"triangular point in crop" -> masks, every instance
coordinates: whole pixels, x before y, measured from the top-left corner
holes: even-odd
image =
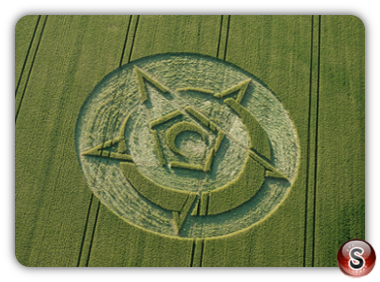
[[[134,70],[136,75],[139,91],[142,103],[143,103],[148,100],[148,96],[145,81],[147,81],[153,85],[156,88],[162,92],[165,93],[169,92],[169,89],[156,80],[154,79],[142,70],[136,66],[134,66]]]

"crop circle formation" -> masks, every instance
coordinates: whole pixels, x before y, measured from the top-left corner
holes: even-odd
[[[144,229],[165,235],[186,238],[206,238],[224,236],[250,227],[267,216],[278,207],[287,195],[296,176],[299,156],[299,146],[296,131],[290,117],[276,96],[256,78],[236,66],[214,58],[196,54],[178,53],[150,56],[125,65],[106,76],[95,88],[83,105],[78,118],[75,138],[78,157],[84,176],[93,193],[111,210],[127,222]]]

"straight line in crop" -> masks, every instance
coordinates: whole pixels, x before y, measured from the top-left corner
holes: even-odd
[[[318,68],[317,89],[317,93],[316,114],[316,126],[315,147],[315,163],[314,184],[314,205],[313,210],[314,208],[313,221],[313,242],[312,261],[312,265],[314,268],[315,257],[314,259],[315,253],[315,226],[316,210],[316,206],[317,176],[317,168],[318,160],[317,162],[318,152],[318,128],[319,106],[319,102],[320,80],[320,57],[321,35],[321,16],[320,14],[319,18],[318,49]]]
[[[36,33],[41,17],[41,15],[39,15],[33,32],[32,38],[27,51],[21,71],[18,81],[15,91],[15,95],[17,94],[21,79],[23,75],[24,70],[26,65],[26,63],[28,59],[31,48],[35,38]]]
[[[32,61],[31,66],[28,73],[24,89],[23,90],[21,98],[17,109],[15,118],[15,122],[17,122],[18,115],[20,111],[22,104],[23,99],[28,85],[29,80],[35,60],[40,45],[41,39],[43,35],[43,32],[45,28],[48,16],[47,18],[47,15],[43,24],[41,34],[38,41],[35,53],[34,54]]]

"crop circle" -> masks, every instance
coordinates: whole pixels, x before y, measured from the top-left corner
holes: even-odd
[[[83,105],[78,118],[75,138],[78,157],[83,173],[90,188],[102,203],[127,222],[144,229],[165,235],[186,238],[206,238],[224,236],[250,227],[267,216],[278,207],[287,195],[296,176],[299,158],[299,146],[296,131],[288,114],[277,97],[256,78],[236,66],[212,57],[186,53],[170,53],[146,57],[127,64],[107,75],[95,88]]]

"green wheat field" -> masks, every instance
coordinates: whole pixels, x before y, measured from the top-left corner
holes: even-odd
[[[20,18],[15,29],[15,254],[21,265],[38,267],[336,267],[336,255],[341,245],[349,239],[365,239],[365,30],[360,18],[351,16],[45,16],[30,15]]]

